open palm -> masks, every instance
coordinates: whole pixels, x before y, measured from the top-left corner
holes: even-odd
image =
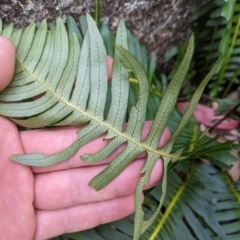
[[[24,131],[19,132],[14,124],[4,117],[0,117],[0,174],[1,178],[0,185],[0,213],[2,217],[0,219],[0,227],[1,235],[6,239],[37,239],[41,240],[53,237],[68,232],[74,232],[92,228],[98,225],[116,220],[125,217],[134,211],[134,204],[133,200],[135,187],[137,182],[140,177],[139,173],[146,156],[142,154],[124,171],[111,183],[99,192],[88,186],[89,181],[106,167],[109,162],[117,155],[119,149],[114,152],[106,159],[97,165],[89,165],[80,161],[79,156],[96,152],[108,143],[104,141],[102,136],[98,138],[81,148],[76,155],[64,162],[49,167],[39,168],[31,168],[9,161],[8,157],[14,154],[19,154],[36,152],[40,152],[46,154],[52,154],[66,148],[77,138],[76,133],[76,127],[70,127]],[[5,38],[0,38],[0,90],[3,90],[10,81],[12,77],[14,69],[15,51],[10,41]],[[157,184],[161,179],[162,171],[162,162],[160,159],[156,164],[150,182],[147,188]],[[170,133],[166,129],[160,143],[161,147],[170,139]],[[146,122],[144,126],[143,139],[147,134],[152,122]]]

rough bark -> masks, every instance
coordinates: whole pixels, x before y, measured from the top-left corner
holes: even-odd
[[[191,19],[194,12],[198,7],[209,0],[151,0],[121,0],[117,1],[111,0],[102,0],[102,12],[101,16],[103,21],[109,26],[111,30],[115,31],[119,20],[121,18],[125,20],[127,26],[131,31],[142,43],[146,44],[148,50],[157,52],[158,64],[163,64],[163,54],[172,46],[178,42],[186,40],[190,34]],[[0,17],[5,24],[12,22],[18,27],[23,27],[32,22],[40,21],[45,18],[50,22],[54,22],[56,18],[60,16],[63,20],[66,19],[66,14],[70,14],[76,17],[90,11],[95,2],[94,0],[57,0],[53,1],[33,0],[25,0],[21,1],[13,0],[0,0]]]

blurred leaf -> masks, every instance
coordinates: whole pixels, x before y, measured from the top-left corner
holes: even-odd
[[[87,26],[87,21],[86,17],[82,15],[82,16],[79,17],[79,19],[81,30],[83,37],[84,37],[87,31],[88,25]]]
[[[240,100],[239,99],[223,98],[224,99],[219,99],[216,101],[220,104],[219,105],[217,109],[217,114],[224,114],[237,105],[240,104]],[[240,119],[240,107],[234,112],[232,112],[234,113],[230,116],[236,119]]]
[[[173,152],[178,149],[183,148],[182,155],[188,155],[188,158],[192,159],[199,158],[204,158],[217,165],[226,169],[231,168],[233,162],[237,161],[236,157],[229,152],[233,149],[233,143],[229,142],[221,143],[217,141],[218,137],[212,139],[206,136],[203,136],[198,126],[198,123],[192,118],[187,124],[179,136],[174,144],[173,148]],[[176,111],[173,111],[168,123],[168,127],[172,133],[177,126],[177,122],[181,119],[181,115]]]
[[[115,42],[115,38],[113,34],[111,32],[106,25],[107,24],[102,23],[100,27],[100,32],[102,36],[104,43],[104,44],[106,48],[107,54],[112,57],[114,56]]]
[[[153,78],[156,68],[156,64],[157,58],[155,53],[153,51],[151,54],[149,66],[148,71],[148,77],[149,85],[151,86]]]
[[[80,32],[75,20],[74,20],[72,16],[68,15],[67,18],[67,24],[69,33],[75,32],[77,35],[80,45],[81,46],[82,46],[83,40],[83,38]]]
[[[224,1],[226,2],[223,6],[221,13],[221,16],[225,17],[227,20],[228,22],[232,16],[234,7],[236,0],[230,0],[228,1]]]
[[[179,50],[178,47],[179,46],[175,46],[173,47],[164,54],[164,57],[165,61],[168,61],[177,55]]]

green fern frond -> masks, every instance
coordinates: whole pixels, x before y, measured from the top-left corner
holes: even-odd
[[[182,155],[188,155],[189,159],[202,158],[210,160],[213,163],[225,169],[230,169],[235,161],[238,159],[229,152],[233,149],[233,142],[228,142],[222,143],[218,141],[219,136],[212,138],[206,137],[205,133],[201,132],[198,126],[198,122],[192,118],[188,122],[185,127],[177,138],[173,146],[173,152],[179,149],[183,149]],[[176,110],[171,113],[168,123],[168,127],[173,134],[177,127],[177,122],[181,120],[181,114]]]
[[[229,177],[226,173],[220,172],[215,169],[211,169],[211,180],[213,184],[212,191],[216,199],[214,212],[212,217],[217,220],[221,226],[226,236],[223,240],[235,240],[239,239],[240,235],[240,181],[233,184]],[[211,240],[216,240],[220,238],[215,233],[211,232]]]
[[[168,175],[168,189],[161,213],[157,217],[153,223],[149,228],[140,238],[142,240],[166,239],[177,240],[188,240],[195,239],[204,240],[208,239],[215,240],[220,239],[224,240],[239,239],[239,208],[240,200],[239,191],[240,187],[239,183],[232,185],[227,175],[221,173],[212,166],[205,165],[200,163],[190,162],[181,163],[177,168],[178,173],[171,171]],[[64,236],[76,240],[92,238],[93,239],[132,239],[133,222],[133,215],[127,218],[86,231],[73,234],[67,234]],[[158,186],[145,196],[144,205],[144,209],[146,216],[151,216],[156,210],[159,203],[158,198],[162,188]],[[182,178],[178,175],[181,173]]]
[[[189,165],[184,164],[186,178],[183,180],[173,171],[169,173],[168,179],[168,192],[167,192],[164,204],[164,211],[154,222],[151,227],[146,232],[143,239],[174,239],[178,240],[193,239],[211,239],[206,228],[210,228],[221,239],[225,239],[225,234],[217,220],[211,217],[215,209],[212,203],[214,196],[210,191],[209,184],[210,179],[208,166],[191,162]],[[151,199],[155,202],[157,199],[157,193],[161,190],[156,188],[150,194]],[[154,207],[149,206],[154,212]]]
[[[221,96],[226,97],[232,87],[238,86],[240,82],[239,77],[240,73],[239,62],[239,55],[240,37],[239,39],[240,20],[239,16],[240,12],[240,0],[234,0],[228,1],[220,0],[214,0],[202,6],[194,15],[193,20],[193,30],[196,35],[196,45],[192,63],[189,73],[186,78],[187,82],[182,90],[185,95],[189,95],[195,91],[195,87],[199,81],[199,76],[204,77],[210,70],[217,59],[221,56],[223,57],[222,63],[218,72],[213,78],[211,82],[209,83],[208,88],[211,97],[219,97]],[[184,52],[186,48],[185,44],[180,43],[165,54],[165,57],[167,61],[172,57],[177,55],[173,72],[175,72],[175,68],[179,66]]]
[[[108,87],[107,80],[107,56],[102,37],[93,19],[87,14],[88,27],[80,50],[79,39],[75,32],[68,34],[61,20],[57,20],[56,29],[49,31],[45,20],[37,30],[35,24],[31,24],[23,31],[13,31],[12,24],[1,32],[10,37],[16,48],[16,67],[13,81],[0,95],[1,105],[0,114],[9,117],[18,124],[30,128],[36,128],[48,126],[76,125],[85,124],[77,133],[78,138],[72,145],[60,152],[49,156],[38,153],[10,156],[13,161],[32,166],[48,166],[65,160],[76,153],[78,149],[104,133],[110,141],[108,145],[96,154],[83,156],[82,160],[88,162],[94,162],[102,160],[123,143],[127,143],[126,147],[100,174],[93,178],[89,184],[97,190],[102,189],[124,170],[134,158],[143,152],[147,152],[148,156],[145,164],[141,171],[143,177],[139,180],[135,194],[135,220],[134,239],[139,239],[141,233],[147,230],[160,211],[166,194],[168,165],[173,161],[187,159],[187,155],[182,155],[183,149],[172,151],[173,146],[177,138],[189,120],[205,86],[216,70],[218,62],[213,68],[197,89],[187,110],[175,131],[169,143],[163,149],[158,149],[159,140],[166,126],[177,99],[181,86],[190,64],[193,51],[194,36],[191,36],[186,53],[180,66],[164,94],[151,129],[146,139],[141,142],[141,134],[146,114],[148,95],[148,80],[144,68],[127,50],[127,37],[124,22],[120,22],[117,32],[113,67],[112,94],[111,104],[106,119],[104,115]],[[162,195],[156,212],[150,217],[148,221],[144,221],[144,214],[141,203],[141,194],[144,185],[148,184],[151,173],[155,163],[160,156],[164,159],[164,174],[162,184]],[[131,108],[126,130],[122,131],[122,126],[127,109],[127,96],[129,84],[127,72],[132,72],[138,79],[139,95],[136,105]]]
[[[202,74],[204,74],[208,71],[212,64],[218,57],[220,55],[224,56],[222,64],[218,74],[213,79],[215,81],[208,85],[211,89],[211,96],[216,97],[221,92],[225,98],[233,84],[239,84],[239,77],[240,73],[238,61],[240,39],[239,38],[239,29],[240,25],[239,10],[240,2],[236,0],[230,1],[213,1],[202,7],[196,15],[195,20],[196,30],[198,35],[197,48],[195,57],[196,61],[196,69],[201,69]],[[199,71],[195,74],[201,74]],[[225,89],[222,88],[226,85]]]

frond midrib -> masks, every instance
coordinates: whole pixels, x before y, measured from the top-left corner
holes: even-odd
[[[180,160],[185,159],[185,157],[176,157],[175,155],[166,153],[152,148],[141,142],[135,140],[127,135],[123,132],[119,131],[106,123],[106,122],[100,120],[94,116],[80,109],[72,104],[66,99],[65,99],[59,95],[40,79],[24,65],[25,64],[21,62],[16,58],[16,62],[31,76],[49,92],[55,97],[73,109],[78,112],[101,125],[105,127],[109,130],[124,138],[128,141],[133,143],[138,146],[146,150],[146,151],[154,153],[160,156],[163,156],[171,159]]]

